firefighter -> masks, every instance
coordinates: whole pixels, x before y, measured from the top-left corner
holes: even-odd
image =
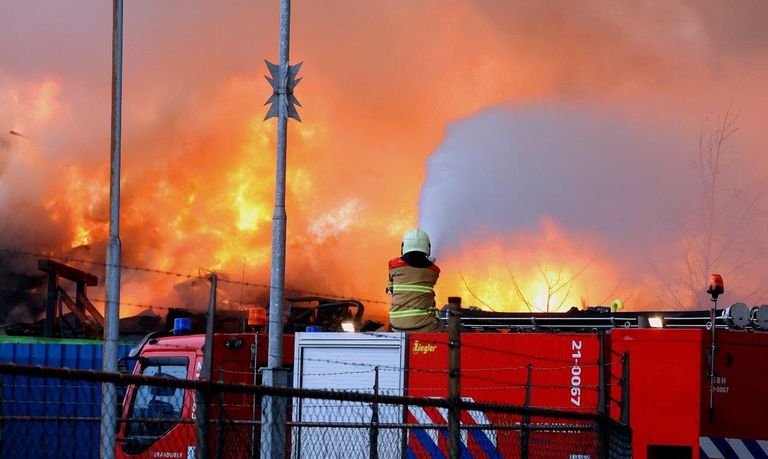
[[[431,332],[442,330],[435,305],[435,297],[434,288],[440,273],[440,268],[429,257],[431,250],[431,245],[427,233],[419,229],[414,229],[407,232],[404,236],[401,247],[401,257],[389,260],[389,280],[387,291],[392,297],[392,303],[390,309],[390,328],[395,331],[408,331]]]

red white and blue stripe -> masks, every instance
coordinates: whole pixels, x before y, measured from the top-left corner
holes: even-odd
[[[409,406],[409,422],[425,425],[426,429],[411,429],[412,439],[409,443],[408,458],[427,457],[442,459],[446,457],[444,453],[448,438],[447,429],[429,429],[430,425],[440,424],[447,425],[447,409],[442,408]],[[495,430],[473,429],[461,429],[461,458],[484,457],[496,459],[502,457],[497,448],[497,436]],[[479,425],[491,425],[490,421],[485,414],[479,411],[462,411],[461,422],[462,426]],[[473,400],[465,398],[466,402]]]
[[[729,438],[712,437],[700,437],[700,459],[768,459],[768,440],[760,440]]]

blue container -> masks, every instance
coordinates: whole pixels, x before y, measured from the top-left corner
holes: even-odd
[[[322,328],[319,326],[310,325],[306,327],[306,332],[322,332]]]
[[[6,375],[0,374],[1,416],[31,416],[28,420],[8,419],[0,424],[1,445],[0,458],[99,458],[99,435],[101,412],[101,384],[83,381]],[[0,337],[0,362],[80,369],[102,370],[102,342],[90,340],[65,340],[17,337]],[[118,348],[119,357],[127,356],[132,346],[122,343]]]

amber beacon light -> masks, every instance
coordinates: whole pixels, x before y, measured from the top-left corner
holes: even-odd
[[[713,300],[716,300],[718,296],[724,293],[724,284],[722,276],[719,274],[710,274],[709,279],[707,293],[711,295]]]

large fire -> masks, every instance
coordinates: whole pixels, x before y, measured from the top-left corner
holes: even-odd
[[[718,114],[734,94],[743,111],[742,174],[721,183],[761,183],[765,174],[762,98],[767,53],[742,51],[738,27],[724,32],[711,25],[735,8],[667,6],[664,2],[640,11],[630,7],[475,4],[427,2],[374,5],[359,3],[297,5],[294,9],[292,61],[306,61],[298,91],[304,122],[289,124],[287,285],[290,295],[307,291],[366,299],[367,311],[376,319],[386,318],[386,262],[399,254],[401,235],[424,218],[418,195],[429,178],[426,161],[442,145],[457,120],[476,119],[482,110],[533,113],[534,103],[568,101],[587,120],[593,100],[609,105],[635,129],[653,123],[669,126],[680,145],[660,145],[651,169],[661,171],[653,183],[617,181],[602,187],[604,180],[645,166],[612,150],[616,163],[596,164],[587,176],[593,194],[608,195],[620,188],[663,189],[671,198],[695,191],[682,177],[696,155],[697,131],[705,117]],[[217,22],[203,6],[182,10],[164,5],[129,10],[126,25],[121,232],[123,254],[122,315],[134,314],[147,307],[203,307],[208,285],[197,278],[212,269],[224,274],[221,295],[223,308],[266,303],[268,297],[275,160],[274,121],[263,121],[268,90],[260,58],[274,56],[277,13],[273,4],[236,5],[216,5]],[[20,8],[13,22],[50,24],[45,33],[83,50],[81,39],[104,45],[67,59],[38,44],[38,31],[0,25],[0,43],[16,43],[19,49],[0,51],[0,246],[71,259],[76,266],[102,277],[108,216],[109,94],[109,4],[103,4],[88,17],[104,17],[99,27],[88,22],[78,36],[67,29],[83,15],[74,10]],[[679,253],[685,241],[701,237],[701,233],[680,234],[698,217],[682,199],[678,210],[661,215],[640,199],[621,202],[627,214],[637,213],[648,222],[670,221],[663,239],[613,241],[610,229],[590,231],[576,228],[575,220],[624,216],[573,217],[569,208],[558,214],[522,188],[514,197],[537,208],[538,216],[510,223],[501,217],[516,210],[503,208],[461,226],[434,228],[438,232],[461,233],[436,253],[443,272],[437,289],[439,306],[448,296],[461,295],[465,303],[495,310],[558,311],[622,299],[628,307],[695,307],[695,288],[676,304],[667,303],[683,278],[694,288],[700,273],[690,276],[690,253]],[[717,233],[724,245],[738,239],[761,254],[766,241],[759,222],[742,223],[737,233]],[[540,139],[562,139],[564,159],[571,139],[595,138],[594,150],[614,125],[602,131],[541,131]],[[462,131],[479,160],[495,133],[509,126]],[[749,257],[730,259],[731,275],[749,279],[738,291],[761,296],[759,274],[744,273],[741,262]],[[489,169],[533,174],[512,150]],[[548,168],[560,175],[548,180],[554,195],[575,182],[557,162]],[[33,256],[3,262],[9,270],[35,272]],[[621,245],[635,251],[624,260],[613,250]],[[459,203],[447,202],[457,214],[473,214]],[[753,215],[766,215],[764,201],[755,201]],[[538,115],[521,121],[539,127]],[[104,297],[100,286],[90,291],[93,298]],[[733,69],[752,68],[748,78]],[[463,173],[452,168],[448,183]],[[9,128],[24,135],[8,138]],[[723,28],[739,23],[725,18]]]
[[[460,295],[465,303],[499,311],[562,312],[572,307],[579,308],[590,305],[609,305],[615,299],[636,300],[632,284],[621,277],[621,269],[610,262],[601,249],[599,242],[582,235],[569,234],[550,220],[544,220],[539,231],[533,234],[521,234],[505,239],[494,239],[466,246],[461,253],[451,254],[439,263],[447,269],[438,289],[439,296]]]

